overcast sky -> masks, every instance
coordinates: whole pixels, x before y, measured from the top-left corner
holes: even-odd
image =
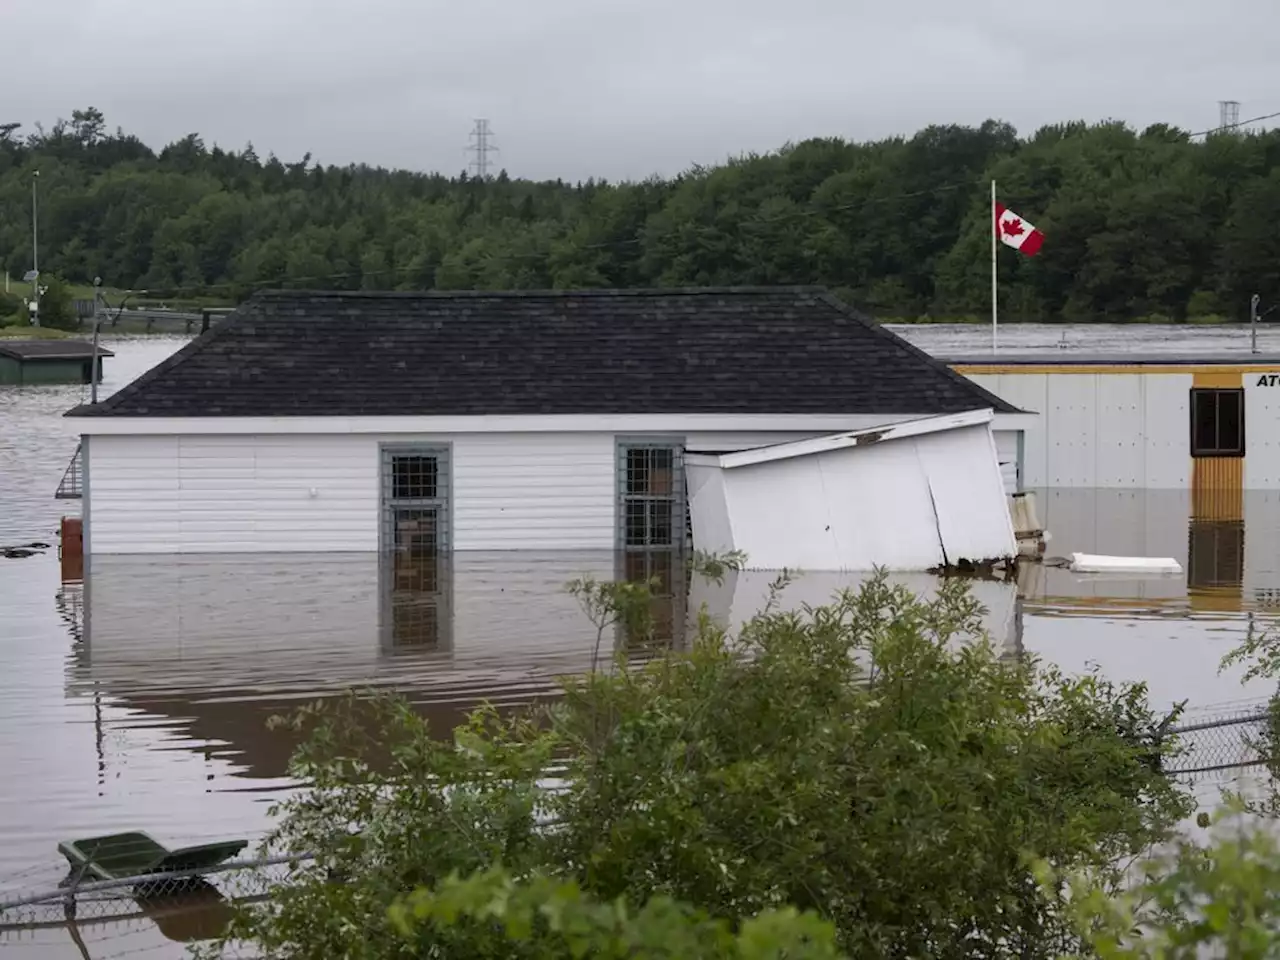
[[[0,121],[46,122],[89,104],[156,147],[191,132],[231,149],[252,141],[260,154],[295,160],[308,151],[324,163],[362,162],[454,173],[464,168],[472,118],[489,117],[501,164],[515,176],[619,179],[664,174],[817,135],[863,139],[911,133],[928,123],[977,123],[990,116],[1010,121],[1024,134],[1047,121],[1120,118],[1138,126],[1161,120],[1196,130],[1216,125],[1219,99],[1241,100],[1241,119],[1280,110],[1280,74],[1274,46],[1280,29],[1279,0],[819,0],[141,0],[0,0],[6,43],[0,94]]]

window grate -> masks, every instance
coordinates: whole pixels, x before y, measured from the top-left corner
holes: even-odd
[[[664,548],[683,549],[688,528],[682,446],[666,441],[623,441],[618,445],[619,523],[617,541],[623,550]]]
[[[449,449],[440,447],[382,447],[382,522],[381,541],[383,550],[415,557],[429,557],[449,551],[452,541],[450,524]]]

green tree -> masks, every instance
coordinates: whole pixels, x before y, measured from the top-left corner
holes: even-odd
[[[878,575],[860,590],[805,612],[782,612],[774,599],[734,637],[703,618],[690,652],[665,654],[640,667],[626,662],[568,684],[562,701],[540,713],[502,717],[485,707],[449,739],[437,738],[405,702],[355,698],[309,709],[293,721],[313,730],[292,771],[307,788],[283,803],[269,850],[315,851],[270,901],[243,914],[231,936],[252,939],[268,956],[377,958],[582,956],[584,943],[616,956],[626,942],[662,957],[648,931],[684,938],[691,956],[796,956],[822,953],[743,952],[742,940],[762,931],[820,945],[826,924],[840,950],[852,957],[1054,957],[1083,943],[1064,901],[1037,885],[1032,858],[1118,882],[1120,861],[1163,839],[1189,808],[1187,799],[1158,768],[1174,744],[1162,736],[1140,686],[1113,686],[1094,675],[1071,679],[1032,660],[1004,660],[981,633],[978,604],[955,582],[927,601]],[[571,587],[605,639],[617,628],[630,637],[653,635],[647,587],[579,581]],[[568,902],[580,915],[557,927]],[[723,943],[723,952],[701,952],[703,942]]]
[[[80,323],[69,287],[59,277],[42,274],[40,279],[42,290],[39,302],[39,322],[42,327],[70,331],[79,330]]]
[[[31,267],[30,192],[33,171],[41,171],[41,259],[47,269],[80,284],[100,275],[112,286],[237,298],[259,286],[304,285],[373,289],[789,283],[821,284],[886,317],[983,317],[989,308],[990,180],[996,179],[1002,199],[1046,232],[1045,250],[1031,260],[1002,250],[1000,296],[1008,319],[1128,320],[1154,315],[1243,317],[1251,294],[1280,303],[1274,221],[1280,206],[1280,131],[1191,138],[1185,131],[1157,123],[1139,132],[1117,122],[1051,124],[1022,137],[1004,122],[933,125],[911,136],[864,143],[819,137],[644,182],[534,182],[502,175],[483,180],[355,165],[339,168],[312,162],[208,147],[195,132],[155,151],[124,131],[110,132],[102,112],[90,106],[25,137],[0,137],[0,265],[19,276]],[[1205,314],[1211,294],[1219,308]]]

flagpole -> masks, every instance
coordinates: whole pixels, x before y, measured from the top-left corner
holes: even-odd
[[[997,279],[998,223],[996,211],[997,207],[996,180],[992,178],[991,185],[991,202],[989,222],[989,230],[991,238],[991,306],[992,328],[992,344],[993,354],[998,352],[998,284]]]

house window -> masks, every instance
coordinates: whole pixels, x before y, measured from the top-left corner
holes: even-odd
[[[447,448],[383,447],[382,452],[382,526],[381,541],[384,550],[413,557],[432,556],[448,550],[451,540],[449,525],[449,461]]]
[[[1243,389],[1193,388],[1191,392],[1191,453],[1193,457],[1243,457],[1245,452],[1244,396]]]
[[[682,446],[668,441],[624,441],[618,445],[619,520],[618,543],[623,550],[664,548],[677,549],[683,548],[687,526]]]

